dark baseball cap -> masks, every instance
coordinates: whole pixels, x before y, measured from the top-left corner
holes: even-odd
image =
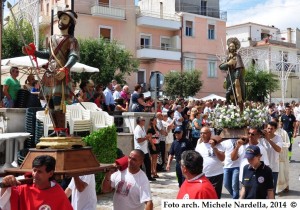
[[[181,126],[177,126],[174,131],[174,133],[178,133],[183,131],[182,127]]]
[[[247,147],[246,150],[245,154],[245,158],[250,159],[254,158],[256,156],[261,155],[260,148],[258,146],[254,145],[251,145]]]

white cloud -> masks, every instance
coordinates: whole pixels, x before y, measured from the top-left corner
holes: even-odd
[[[273,25],[278,28],[285,29],[289,27],[296,28],[300,28],[300,14],[299,16],[300,7],[299,0],[270,0],[260,1],[260,3],[249,5],[252,1],[238,0],[221,0],[220,2],[221,6],[221,10],[227,10],[227,25],[231,25],[243,23],[248,22],[252,22],[265,25]],[[258,1],[253,1],[254,2]]]

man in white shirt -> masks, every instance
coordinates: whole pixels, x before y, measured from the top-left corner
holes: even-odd
[[[90,174],[90,175],[79,176],[73,177],[65,192],[68,198],[72,195],[72,199],[71,203],[73,208],[77,210],[95,210],[96,208],[97,203],[97,199],[95,187],[95,178],[94,174]]]
[[[209,127],[203,127],[200,132],[200,138],[197,143],[195,150],[196,151],[200,153],[204,160],[203,165],[203,172],[205,175],[213,185],[215,189],[219,199],[221,198],[223,182],[223,162],[225,158],[224,148],[223,147],[221,143],[217,144],[216,141],[211,138],[211,131]]]
[[[145,130],[145,119],[142,117],[138,117],[136,120],[137,125],[134,130],[134,147],[135,149],[139,149],[143,151],[145,157],[143,158],[146,172],[147,178],[148,176],[149,181],[156,181],[156,179],[151,177],[151,162],[148,150],[148,143],[150,139],[149,135],[148,137]]]
[[[267,152],[265,148],[259,141],[259,139],[262,134],[259,128],[250,128],[248,132],[248,138],[249,142],[247,143],[245,143],[245,141],[241,139],[238,140],[236,146],[232,152],[231,155],[231,159],[234,161],[240,158],[240,164],[239,181],[242,182],[243,173],[243,169],[245,165],[249,164],[248,160],[245,157],[246,148],[250,145],[257,145],[260,149],[261,155],[262,153],[261,161],[263,161],[265,165],[270,166]]]
[[[153,208],[152,198],[151,194],[150,185],[144,172],[140,168],[143,163],[144,153],[138,149],[134,149],[130,154],[128,158],[128,168],[122,171],[118,171],[114,173],[112,171],[108,171],[106,174],[102,184],[102,192],[110,192],[115,189],[113,200],[113,210],[152,210]]]
[[[283,146],[283,141],[281,137],[281,136],[275,134],[278,124],[275,122],[271,122],[273,121],[269,122],[267,126],[267,131],[265,132],[265,136],[264,140],[266,141],[262,141],[263,146],[265,147],[267,151],[270,164],[269,166],[272,170],[274,185],[274,194],[276,191],[277,183],[279,171],[279,155]]]
[[[114,100],[121,98],[121,91],[122,89],[120,85],[118,84],[116,84],[116,86],[114,88],[113,96]]]
[[[176,108],[175,112],[174,113],[174,117],[176,126],[182,126],[182,124],[184,120],[184,119],[181,114],[182,110],[182,106],[181,105],[177,105]]]

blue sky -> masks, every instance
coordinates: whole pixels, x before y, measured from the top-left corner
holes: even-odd
[[[248,22],[254,22],[259,24],[268,25],[273,25],[278,28],[285,29],[289,27],[294,28],[300,28],[300,14],[299,16],[300,8],[300,0],[220,0],[220,9],[227,12],[227,26]],[[12,3],[12,4],[18,0],[7,0]],[[137,5],[138,0],[135,0]]]
[[[254,22],[259,24],[268,25],[273,25],[278,28],[285,29],[289,27],[296,28],[296,27],[300,28],[300,14],[299,16],[300,8],[300,0],[220,0],[220,9],[227,12],[227,25],[229,26],[234,24],[238,24],[248,22]],[[136,4],[139,0],[135,0]]]

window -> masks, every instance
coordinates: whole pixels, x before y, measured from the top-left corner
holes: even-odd
[[[186,21],[186,26],[185,35],[188,36],[192,36],[193,34],[193,22],[191,21]]]
[[[185,67],[184,65],[185,68],[184,69],[188,71],[190,70],[194,70],[195,68],[195,63],[193,59],[185,59]]]
[[[209,24],[208,27],[208,39],[212,39],[211,40],[215,39],[215,25],[213,25]]]
[[[217,76],[216,62],[214,61],[209,61],[208,64],[208,77],[211,78],[216,78]]]
[[[207,14],[207,1],[205,0],[201,0],[201,15],[206,16]]]
[[[141,35],[140,44],[141,48],[150,48],[151,36],[147,35]]]
[[[140,84],[142,87],[143,93],[146,89],[146,84],[145,75],[145,71],[143,70],[139,70],[137,73],[137,84]]]
[[[170,42],[171,44],[171,42],[170,38],[161,38],[161,49],[164,50],[169,50],[171,47]]]
[[[110,7],[109,6],[109,0],[100,0],[98,1],[100,6]]]
[[[101,37],[105,40],[110,42],[111,40],[111,28],[105,27],[100,27],[100,37]]]

